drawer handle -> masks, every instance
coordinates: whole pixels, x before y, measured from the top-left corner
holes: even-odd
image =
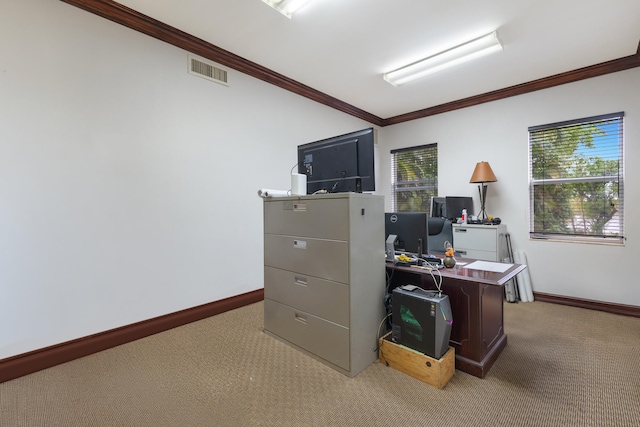
[[[307,247],[307,242],[302,240],[294,240],[293,242],[294,248],[301,249],[306,249]]]
[[[453,230],[457,233],[466,233],[467,231],[467,229],[463,228],[456,228]]]
[[[306,316],[304,316],[298,313],[295,313],[295,320],[304,324],[307,324],[307,321]]]
[[[307,282],[308,283],[306,278],[299,277],[295,277],[294,279],[294,283],[301,286],[307,286]]]
[[[456,252],[460,254],[462,256],[463,256],[467,254],[467,251],[463,250],[456,250]]]

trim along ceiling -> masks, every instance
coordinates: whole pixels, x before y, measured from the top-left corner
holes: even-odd
[[[363,0],[316,0],[289,20],[259,0],[235,0],[231,2],[204,0],[163,1],[123,0],[119,3],[108,0],[61,0],[67,3],[181,48],[233,70],[241,72],[380,126],[386,126],[640,66],[640,3],[636,0],[520,0],[496,0],[489,2],[466,0],[447,2],[400,0],[393,2]],[[496,30],[505,50],[399,87],[394,87],[382,79],[383,73],[479,34]]]

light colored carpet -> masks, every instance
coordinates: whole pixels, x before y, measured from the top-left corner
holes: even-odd
[[[444,389],[440,390],[379,363],[374,363],[355,378],[349,378],[263,333],[263,306],[260,302],[30,375],[0,384],[0,427],[75,426],[414,426],[640,426],[640,319],[539,302],[511,304],[505,302],[505,320],[508,344],[484,380],[458,371]]]

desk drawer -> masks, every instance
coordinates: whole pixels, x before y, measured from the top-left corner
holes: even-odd
[[[264,234],[264,266],[269,266],[343,283],[349,283],[349,244],[345,241],[340,241],[298,237],[281,235]]]
[[[349,329],[272,300],[265,298],[264,303],[264,326],[266,330],[297,346],[302,348],[331,363],[347,371],[350,369],[349,356]]]
[[[280,234],[338,240],[348,240],[349,226],[349,212],[347,199],[324,199],[322,200],[269,200],[264,202],[264,232],[270,234]]]

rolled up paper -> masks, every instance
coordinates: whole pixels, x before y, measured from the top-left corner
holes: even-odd
[[[263,188],[258,190],[258,195],[263,198],[280,197],[285,197],[291,195],[289,190],[283,190],[269,189]]]

